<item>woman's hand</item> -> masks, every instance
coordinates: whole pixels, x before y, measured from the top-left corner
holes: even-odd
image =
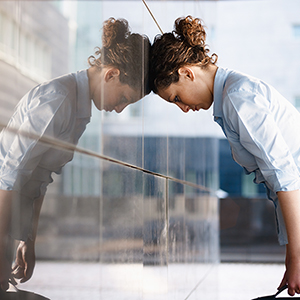
[[[277,192],[278,198],[286,227],[287,234],[288,240],[288,244],[286,248],[286,271],[282,281],[280,287],[287,283],[288,287],[288,291],[289,295],[293,295],[296,293],[300,293],[300,222],[299,224],[300,216],[300,190],[296,190],[294,191],[283,191]]]
[[[21,279],[21,283],[28,281],[31,277],[32,276],[35,265],[35,245],[34,241],[33,241],[29,239],[28,238],[26,242],[22,241],[19,244],[16,253],[16,257],[15,262],[13,268],[13,276],[17,279]]]
[[[290,257],[288,246],[287,244],[286,259],[286,270],[283,278],[278,288],[279,289],[285,285],[288,285],[288,294],[292,296],[296,295],[295,294],[295,293],[300,294],[300,258],[298,258],[294,259]]]
[[[13,276],[17,279],[21,279],[21,283],[28,281],[31,277],[33,273],[35,265],[35,241],[37,232],[39,216],[43,201],[44,197],[42,194],[39,198],[35,199],[33,209],[33,219],[31,233],[31,238],[28,238],[26,242],[22,241],[19,244],[16,253],[16,257],[15,262],[13,268]]]

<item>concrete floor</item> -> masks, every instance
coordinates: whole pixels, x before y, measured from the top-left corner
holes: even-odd
[[[214,266],[200,265],[198,283],[195,275],[189,278],[180,276],[188,268],[195,267],[191,265],[174,265],[166,267],[145,267],[137,265],[104,265],[84,263],[43,262],[39,261],[36,266],[34,276],[29,282],[19,285],[20,289],[34,292],[53,300],[94,300],[98,299],[111,300],[133,300],[137,299],[166,300],[196,300],[200,299],[209,300],[250,300],[257,297],[275,293],[283,275],[284,269],[284,264],[267,264],[223,263]]]

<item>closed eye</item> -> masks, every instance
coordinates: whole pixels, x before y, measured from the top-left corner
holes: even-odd
[[[181,102],[181,101],[178,96],[176,96],[172,99],[170,96],[167,101],[170,103],[176,103]]]
[[[173,99],[173,103],[177,103],[181,101],[180,100],[177,95],[176,97],[175,95],[174,101]]]

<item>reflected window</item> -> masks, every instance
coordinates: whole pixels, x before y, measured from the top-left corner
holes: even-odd
[[[14,21],[12,17],[6,15],[2,12],[0,12],[0,45],[1,57],[5,62],[18,68],[25,75],[36,81],[43,81],[49,79],[51,76],[51,53],[45,42],[32,33],[25,32],[20,25]]]
[[[0,14],[0,48],[1,50],[4,49],[5,33],[5,28],[6,20],[5,16],[1,11]]]
[[[300,95],[299,95],[295,97],[294,101],[294,105],[299,111],[300,109]]]
[[[66,165],[62,171],[62,179],[61,183],[62,191],[63,195],[68,196],[99,196],[101,191],[100,188],[101,174],[100,163],[93,158],[79,153],[75,153],[72,162]],[[79,146],[82,148],[88,149],[95,152],[99,152],[99,145],[97,136],[90,135],[90,139],[87,135],[83,135],[79,142]]]
[[[133,117],[138,117],[142,116],[142,112],[143,108],[142,101],[138,101],[138,102],[131,105],[130,108],[130,116]]]
[[[300,24],[294,24],[292,27],[292,32],[294,37],[300,39]]]
[[[258,189],[258,185],[256,185],[253,181],[255,177],[254,173],[247,175],[244,172],[242,175],[242,196],[247,197],[255,197],[257,196],[259,192]]]
[[[196,183],[197,183],[197,176],[195,171],[191,170],[187,170],[186,172],[186,176],[185,180],[189,182]],[[194,194],[195,193],[195,189],[189,186],[186,186],[185,189],[185,194],[190,196]]]
[[[17,26],[15,22],[11,20],[9,23],[9,43],[8,45],[13,52],[13,55],[16,55],[17,46],[18,34],[18,30]]]
[[[216,38],[216,31],[214,26],[209,26],[207,30],[208,34],[210,40],[215,40]]]
[[[2,45],[1,45],[3,42],[3,17],[0,11],[0,50],[1,48]]]

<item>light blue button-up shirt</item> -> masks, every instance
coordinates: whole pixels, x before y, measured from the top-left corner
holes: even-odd
[[[232,70],[218,68],[214,83],[214,105],[213,112],[215,121],[222,127],[231,147],[233,159],[245,169],[247,173],[255,172],[255,183],[264,183],[267,189],[269,198],[274,201],[277,214],[279,244],[287,244],[287,237],[285,227],[276,192],[281,191],[290,191],[300,189],[300,114],[297,109],[277,91],[271,86],[260,80]]]
[[[27,93],[19,102],[7,126],[0,134],[0,190],[15,190],[20,197],[19,205],[21,213],[20,223],[12,234],[17,239],[26,240],[30,232],[33,200],[46,193],[46,186],[52,181],[51,172],[60,173],[63,166],[74,157],[72,152],[57,149],[24,135],[13,132],[17,131],[30,133],[40,137],[47,136],[70,143],[76,144],[90,121],[91,113],[91,102],[89,94],[89,84],[86,69],[78,72],[65,75],[39,85]]]

